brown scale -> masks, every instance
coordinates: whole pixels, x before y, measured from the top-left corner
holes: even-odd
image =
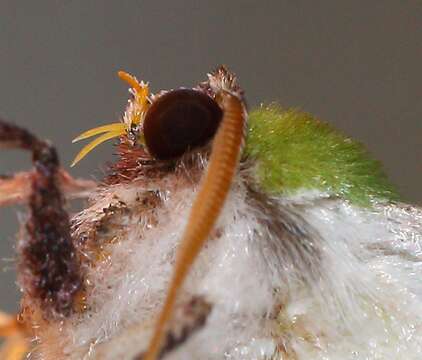
[[[131,212],[124,203],[120,201],[116,201],[116,203],[112,203],[108,206],[102,209],[100,214],[96,217],[94,221],[90,221],[81,223],[74,223],[72,227],[73,236],[79,252],[84,254],[84,259],[90,264],[95,264],[96,260],[101,257],[100,253],[105,245],[112,243],[115,236],[116,231],[122,230],[122,226],[119,222],[113,220],[123,216],[127,215]]]
[[[85,211],[98,213],[92,219],[86,220],[84,216],[80,214],[72,220],[72,233],[77,249],[86,265],[95,266],[98,261],[105,260],[109,253],[106,246],[116,243],[117,239],[121,240],[126,238],[127,229],[127,225],[122,224],[122,217],[134,218],[135,221],[141,218],[146,219],[149,224],[153,225],[157,225],[157,218],[150,212],[159,206],[161,201],[158,195],[155,191],[149,191],[136,199],[134,204],[128,205],[117,197],[114,197],[107,207],[97,210],[88,209]]]
[[[150,179],[161,178],[174,170],[174,162],[165,162],[152,159],[144,147],[135,145],[125,137],[121,137],[120,142],[117,146],[117,154],[119,158],[117,162],[109,166],[109,172],[103,182],[107,185],[112,185],[125,183],[129,183],[142,176]]]

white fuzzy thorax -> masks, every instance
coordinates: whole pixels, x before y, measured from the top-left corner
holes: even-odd
[[[422,212],[414,208],[395,205],[380,205],[374,209],[362,209],[316,192],[299,192],[295,197],[260,200],[251,199],[251,194],[240,177],[234,185],[215,229],[187,279],[181,299],[202,295],[213,307],[205,325],[165,359],[289,359],[300,360],[323,359],[336,360],[359,359],[422,359]],[[88,280],[91,285],[86,312],[67,321],[62,329],[66,355],[76,359],[129,359],[145,349],[166,291],[174,261],[175,251],[181,238],[195,194],[191,187],[161,184],[161,190],[134,183],[130,185],[115,185],[93,197],[93,205],[76,219],[89,223],[97,217],[103,207],[111,202],[123,201],[128,208],[135,208],[145,195],[155,190],[160,190],[161,205],[147,213],[121,215],[118,219],[121,225],[115,234],[121,237],[104,245],[106,258],[88,272]]]

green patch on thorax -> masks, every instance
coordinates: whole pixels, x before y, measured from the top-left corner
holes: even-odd
[[[386,200],[394,200],[399,197],[382,170],[380,163],[372,158],[361,144],[343,136],[327,124],[320,121],[308,114],[294,110],[284,110],[274,107],[256,109],[249,114],[249,128],[245,151],[246,156],[255,160],[257,181],[265,191],[275,194],[291,194],[300,189],[315,189],[339,196],[361,206],[369,206],[373,201]]]

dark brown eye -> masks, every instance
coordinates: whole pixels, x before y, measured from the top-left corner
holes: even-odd
[[[152,104],[145,117],[143,131],[146,145],[151,155],[158,159],[163,160],[171,159],[179,157],[189,150],[206,144],[215,134],[222,117],[222,111],[215,101],[207,95],[195,90],[187,89],[175,90],[163,95]]]

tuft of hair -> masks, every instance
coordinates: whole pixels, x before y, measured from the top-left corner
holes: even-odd
[[[356,204],[366,206],[381,199],[388,200],[398,200],[398,195],[394,188],[388,180],[382,169],[381,164],[370,156],[362,144],[344,136],[329,125],[306,113],[291,109],[285,110],[275,105],[255,109],[249,115],[249,129],[245,152],[246,156],[253,158],[256,162],[256,178],[265,190],[273,194],[292,194],[299,189],[318,189],[348,200]]]

